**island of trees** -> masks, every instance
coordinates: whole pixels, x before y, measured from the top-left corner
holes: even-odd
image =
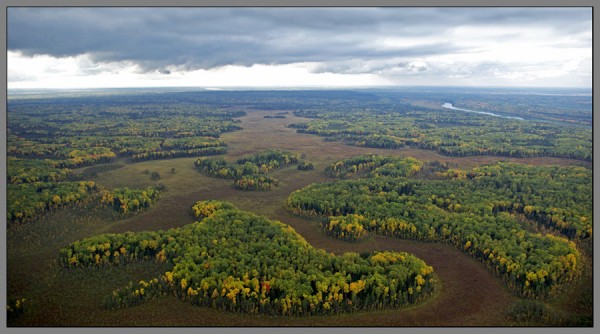
[[[157,277],[130,283],[106,297],[105,306],[111,308],[120,308],[140,304],[146,300],[158,298],[162,295],[174,295],[191,303],[228,311],[280,315],[317,315],[397,307],[417,302],[432,293],[436,284],[433,268],[413,255],[403,252],[347,253],[337,256],[312,247],[288,225],[239,210],[232,203],[217,201],[196,202],[192,209],[199,222],[166,231],[98,235],[75,242],[59,251],[61,262],[68,268],[117,266],[144,260],[170,263],[172,269]]]
[[[278,185],[278,180],[264,175],[275,169],[289,165],[299,163],[300,155],[289,152],[277,150],[266,150],[249,156],[238,159],[235,164],[230,164],[224,158],[216,159],[205,158],[196,160],[194,164],[196,169],[202,173],[212,177],[228,179],[233,179],[235,188],[242,190],[270,190]]]

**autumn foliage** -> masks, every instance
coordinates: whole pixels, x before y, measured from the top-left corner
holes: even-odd
[[[109,206],[121,213],[126,214],[132,212],[136,212],[147,209],[159,199],[159,191],[153,187],[148,187],[144,189],[130,189],[126,187],[124,188],[118,188],[111,190],[102,190],[100,202],[103,205]]]
[[[592,236],[591,215],[591,172],[582,167],[535,167],[503,163],[499,163],[460,173],[449,172],[445,180],[417,180],[400,177],[379,177],[372,173],[370,178],[311,185],[292,193],[287,200],[287,208],[297,214],[326,220],[323,228],[331,235],[344,240],[359,241],[369,233],[374,233],[409,239],[449,243],[480,260],[519,294],[530,297],[544,296],[576,277],[580,269],[579,256],[575,241],[586,240]],[[521,225],[528,218],[534,226],[547,228],[548,234],[530,232]],[[343,162],[339,166],[350,165]]]
[[[288,225],[236,209],[231,203],[216,201],[202,201],[193,206],[194,213],[201,221],[179,228],[164,231],[100,235],[75,242],[60,251],[61,262],[68,268],[114,266],[144,259],[171,263],[174,268],[157,277],[132,283],[115,291],[106,298],[106,306],[113,308],[127,307],[168,294],[173,295],[197,305],[203,305],[226,311],[288,315],[331,314],[360,310],[396,307],[416,302],[431,293],[436,285],[432,268],[413,255],[402,252],[378,252],[367,254],[348,253],[336,256],[313,248]]]
[[[18,223],[29,222],[40,217],[47,212],[61,208],[66,206],[80,204],[86,201],[91,193],[95,191],[97,187],[94,181],[81,181],[79,182],[39,182],[16,184],[10,184],[7,188],[7,221],[10,223]]]

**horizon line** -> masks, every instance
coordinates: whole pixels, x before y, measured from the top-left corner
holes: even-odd
[[[458,88],[481,89],[497,88],[514,89],[567,89],[588,90],[592,91],[594,87],[584,86],[513,86],[503,85],[477,86],[455,85],[377,85],[355,86],[303,86],[299,85],[297,86],[118,86],[96,87],[57,87],[59,88],[49,87],[14,88],[6,87],[7,91],[85,91],[93,90],[144,89],[194,89],[210,91],[259,90],[344,90],[367,89],[383,89],[406,88]]]

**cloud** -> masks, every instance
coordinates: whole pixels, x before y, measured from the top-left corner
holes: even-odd
[[[182,71],[207,70],[228,66],[278,65],[312,63],[311,73],[370,74],[390,76],[440,73],[444,63],[452,63],[460,67],[469,67],[473,77],[480,63],[503,63],[502,57],[495,57],[502,45],[504,56],[518,54],[520,61],[510,61],[513,65],[538,62],[536,58],[517,50],[523,46],[538,48],[546,54],[548,50],[567,48],[591,53],[591,9],[586,8],[251,8],[112,8],[9,7],[7,19],[7,50],[29,57],[44,55],[58,58],[79,57],[81,75],[115,71],[115,67],[134,66],[142,73],[169,75]],[[575,52],[568,58],[559,61],[573,69],[580,63],[567,63],[573,59],[587,59],[587,55]]]

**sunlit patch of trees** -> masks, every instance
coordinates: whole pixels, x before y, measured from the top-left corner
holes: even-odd
[[[183,227],[165,231],[99,235],[74,242],[60,251],[60,261],[68,268],[117,266],[144,259],[172,263],[172,269],[157,277],[130,283],[107,296],[104,304],[110,308],[128,307],[165,295],[174,295],[193,304],[207,306],[226,311],[280,315],[317,315],[397,307],[417,302],[430,294],[436,285],[433,269],[415,256],[404,252],[347,253],[337,256],[312,247],[288,225],[236,209],[232,204],[218,201],[196,202],[193,208],[194,213],[201,221]]]
[[[287,200],[287,207],[296,214],[315,217],[328,217],[323,228],[330,234],[341,239],[358,241],[370,233],[375,233],[409,239],[449,243],[480,260],[494,273],[503,279],[515,292],[528,297],[544,296],[554,291],[556,287],[571,281],[580,271],[580,255],[575,243],[591,241],[592,231],[591,171],[581,167],[536,167],[505,163],[497,164],[473,169],[465,174],[450,172],[446,180],[417,180],[374,176],[366,179],[343,181],[325,184],[314,184],[292,193]],[[523,220],[530,220],[532,225],[546,227],[548,233],[544,234],[531,232],[523,226]]]

